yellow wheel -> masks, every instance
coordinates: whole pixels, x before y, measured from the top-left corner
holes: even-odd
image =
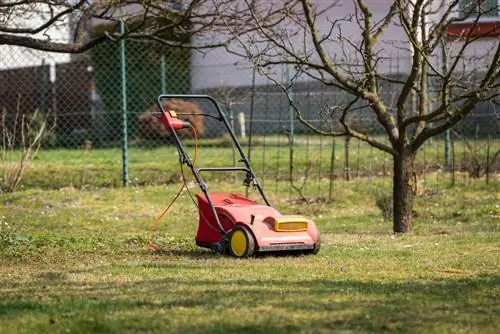
[[[242,258],[246,257],[250,257],[254,255],[255,251],[255,243],[253,237],[249,231],[244,227],[238,225],[233,228],[230,235],[229,242],[229,247],[230,251],[233,256]]]
[[[321,240],[319,235],[319,231],[318,233],[317,240],[314,246],[314,248],[312,252],[312,254],[317,254],[320,250],[321,244]]]

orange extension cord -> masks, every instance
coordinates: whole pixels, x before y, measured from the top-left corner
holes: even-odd
[[[154,233],[157,231],[157,227],[160,222],[170,210],[172,206],[176,201],[186,186],[187,189],[186,179],[187,178],[183,177],[183,182],[182,186],[178,192],[172,200],[160,215],[153,219],[148,235],[148,249],[161,252],[168,252],[169,250],[155,244],[153,239]],[[192,163],[194,168],[197,160],[198,150],[198,142],[197,133],[195,128],[190,122],[190,127],[192,131],[194,139],[194,157]]]

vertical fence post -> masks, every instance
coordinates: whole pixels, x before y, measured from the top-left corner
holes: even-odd
[[[351,138],[350,136],[346,136],[344,142],[344,178],[346,181],[350,181],[350,159],[349,161],[350,153],[350,142]]]
[[[231,130],[236,134],[235,124],[234,117],[234,112],[232,108],[232,101],[230,96],[229,96],[226,101],[226,106],[229,112],[229,114],[230,120],[229,118]],[[236,147],[232,146],[232,167],[236,166],[236,153],[235,148]],[[233,174],[234,181],[236,184],[237,180],[237,174],[235,171]]]
[[[53,117],[56,117],[57,111],[57,98],[56,77],[56,65],[54,61],[50,63],[50,74],[49,79],[51,87],[50,86],[52,98],[52,103],[51,110]]]
[[[162,54],[161,59],[161,93],[164,94],[166,93],[166,58],[164,54]]]
[[[486,166],[485,170],[486,176],[486,184],[489,184],[490,178],[490,154],[491,140],[491,136],[492,135],[488,134],[487,141],[487,147],[486,162]]]
[[[455,175],[456,167],[455,169],[456,164],[455,155],[455,138],[450,136],[451,152],[452,157],[451,158],[451,166],[452,180],[451,185],[454,186],[455,184]]]
[[[126,64],[125,45],[125,41],[121,37],[119,46],[120,52],[120,63],[121,85],[122,109],[122,173],[122,180],[124,186],[128,186],[129,181],[128,168],[128,140],[127,107],[126,72]],[[120,20],[120,34],[123,36],[125,29],[123,20]]]
[[[335,169],[335,148],[336,142],[335,137],[332,136],[332,147],[330,160],[329,187],[328,203],[331,203],[333,198],[333,184]]]
[[[46,90],[45,83],[46,79],[45,72],[45,59],[42,59],[42,60],[40,68],[40,103],[39,112],[41,117],[43,118],[45,114],[45,108],[46,100],[45,102],[46,94]]]
[[[309,156],[310,134],[310,129],[306,129],[305,136],[306,134],[306,141],[305,145],[306,145],[305,151],[306,169],[306,170],[310,169],[313,165],[313,164],[310,160]],[[309,111],[311,110],[311,105],[310,107],[311,102],[310,100],[311,96],[311,92],[310,81],[307,81],[306,86],[307,93],[306,94],[306,110]],[[304,193],[306,197],[307,195],[307,186],[308,184],[307,181],[304,185]]]
[[[266,151],[267,147],[266,140],[268,130],[267,125],[269,124],[263,123],[264,127],[263,129],[262,154],[262,167],[261,184],[263,188],[264,186],[266,174]],[[265,97],[264,116],[264,120],[268,121],[269,98],[270,92],[270,86],[269,82],[266,82],[265,89]]]
[[[449,129],[444,132],[444,165],[446,169],[449,169],[450,167],[450,131]]]
[[[445,131],[444,136],[444,164],[446,169],[450,169],[450,131],[449,129]],[[448,70],[446,52],[446,39],[443,39],[442,46],[442,66],[443,74],[447,76]],[[442,101],[443,103],[447,101]]]
[[[250,163],[251,159],[251,153],[253,149],[252,145],[253,125],[254,102],[255,88],[255,81],[256,71],[255,67],[253,68],[252,77],[251,102],[249,120],[249,127],[248,148],[248,160]],[[246,196],[248,196],[249,189],[246,186]]]
[[[286,65],[286,86],[287,96],[289,100],[288,106],[289,120],[289,150],[290,154],[289,159],[289,176],[291,184],[293,184],[294,164],[294,111],[292,106],[293,100],[293,92],[291,79],[290,74],[290,69],[289,65]],[[289,187],[289,198],[291,195],[292,187]]]
[[[253,125],[254,102],[255,88],[255,82],[256,70],[254,66],[252,74],[252,79],[251,100],[250,110],[249,121],[249,127],[248,148],[248,160],[251,161],[251,153],[253,149],[252,145]]]
[[[289,110],[290,126],[290,143],[292,146],[292,150],[293,152],[294,138],[295,129],[294,126],[294,112],[292,104],[293,102],[293,93],[292,84],[290,76],[289,66],[287,65],[286,69],[287,91],[288,96],[291,101],[289,101],[288,112]],[[292,162],[293,164],[293,159]]]

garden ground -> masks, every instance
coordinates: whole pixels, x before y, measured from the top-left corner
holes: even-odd
[[[322,249],[317,256],[267,256],[242,260],[215,255],[194,245],[197,214],[186,191],[158,227],[154,240],[167,251],[158,253],[148,248],[147,236],[154,216],[161,212],[180,187],[180,183],[122,188],[83,188],[63,187],[56,189],[25,188],[15,193],[2,195],[0,204],[2,220],[0,227],[0,333],[64,332],[77,333],[127,333],[142,332],[173,333],[359,333],[363,332],[446,333],[498,333],[500,325],[500,196],[498,180],[492,180],[488,186],[483,179],[453,186],[434,185],[416,197],[414,233],[396,236],[391,231],[391,223],[382,219],[376,200],[388,182],[381,182],[380,190],[374,191],[373,181],[359,180],[354,182],[336,181],[334,200],[330,204],[320,198],[307,205],[276,195],[271,196],[272,203],[284,213],[302,214],[315,220],[322,234]],[[216,182],[213,187],[236,192],[240,187]]]

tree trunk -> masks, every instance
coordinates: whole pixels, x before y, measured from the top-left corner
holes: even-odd
[[[412,231],[412,208],[414,191],[413,187],[415,178],[414,177],[414,167],[415,153],[411,154],[402,154],[394,157],[393,190],[393,231],[396,233],[404,233]]]

